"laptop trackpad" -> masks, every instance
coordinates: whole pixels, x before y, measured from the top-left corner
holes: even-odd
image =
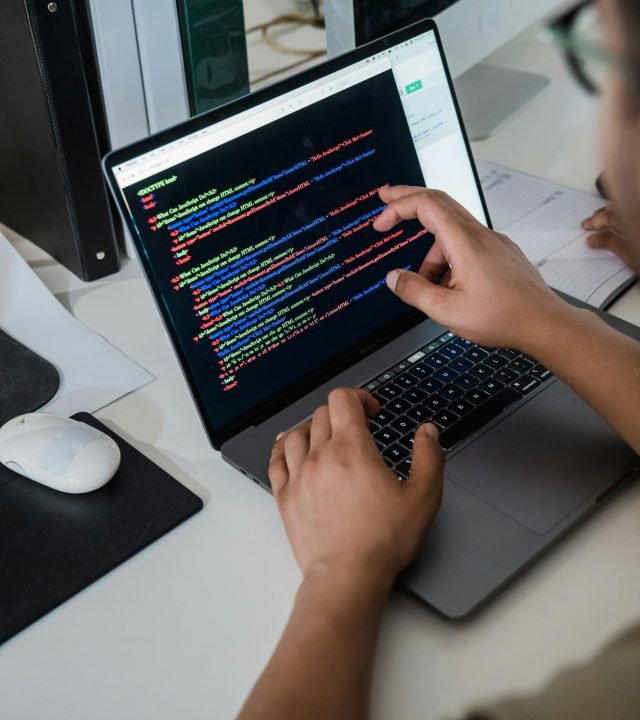
[[[555,382],[551,387],[500,423],[454,457],[448,464],[446,476],[536,533],[544,534],[583,502],[597,495],[628,472],[637,463],[637,456],[598,415],[562,382]]]

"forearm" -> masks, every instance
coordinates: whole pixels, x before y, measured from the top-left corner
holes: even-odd
[[[380,622],[391,584],[353,577],[322,576],[308,578],[300,588],[290,620],[271,660],[256,685],[239,716],[239,720],[316,720],[363,720],[367,717],[371,676]]]
[[[614,428],[636,452],[640,452],[640,344],[616,331],[592,312],[563,304],[552,317],[546,317],[530,334],[524,349],[562,379]]]

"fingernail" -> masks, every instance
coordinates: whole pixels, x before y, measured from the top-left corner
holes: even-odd
[[[435,440],[439,440],[439,431],[437,427],[432,423],[428,423],[424,425],[425,431],[429,436]]]
[[[399,271],[393,270],[388,273],[386,277],[386,283],[389,288],[392,292],[395,292],[397,281],[399,277]]]
[[[284,437],[286,433],[284,432],[280,432],[276,437],[276,442],[278,441]]]

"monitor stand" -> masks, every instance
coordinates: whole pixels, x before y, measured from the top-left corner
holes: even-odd
[[[549,78],[528,72],[513,70],[480,62],[455,80],[455,88],[469,139],[473,141],[487,139],[497,132],[533,102],[550,84]]]

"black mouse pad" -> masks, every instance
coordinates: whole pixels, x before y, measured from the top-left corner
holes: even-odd
[[[81,413],[72,417],[103,431],[115,440],[120,447],[122,458],[119,470],[109,483],[97,491],[83,495],[63,494],[23,478],[0,465],[0,643],[5,641],[199,511],[203,505],[202,500],[89,414]]]
[[[57,369],[50,363],[0,329],[0,426],[17,416],[38,410],[53,398],[60,385],[60,377]]]

